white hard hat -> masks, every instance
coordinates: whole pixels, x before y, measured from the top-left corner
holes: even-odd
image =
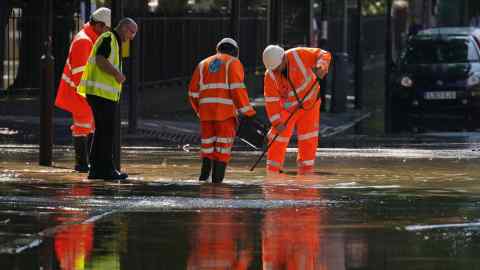
[[[93,19],[93,21],[99,22],[103,22],[106,26],[111,27],[111,11],[110,9],[105,7],[101,7],[93,12],[91,15],[91,19]]]
[[[269,45],[264,49],[262,58],[265,66],[267,70],[273,70],[279,66],[282,62],[282,61],[284,54],[284,49],[281,47],[277,45]]]
[[[216,48],[218,49],[220,45],[225,44],[230,44],[237,48],[237,49],[239,48],[237,43],[234,39],[230,38],[224,38],[218,42]]]

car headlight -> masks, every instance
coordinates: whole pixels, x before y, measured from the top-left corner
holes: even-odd
[[[407,88],[412,86],[413,84],[413,82],[410,77],[406,76],[405,76],[400,80],[400,84],[404,87],[408,87]]]
[[[470,76],[467,80],[467,87],[471,87],[476,85],[479,84],[480,84],[480,79],[478,75],[474,75]]]

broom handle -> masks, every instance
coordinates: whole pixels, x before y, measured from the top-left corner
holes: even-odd
[[[257,159],[250,169],[250,171],[253,171],[269,149],[273,143],[280,134],[282,132],[277,132],[270,142],[261,154]],[[284,125],[287,126],[288,123],[292,117],[295,113],[300,107],[301,106],[297,106],[294,111],[291,112]],[[273,131],[273,126],[272,129]],[[268,134],[267,135],[268,137]]]

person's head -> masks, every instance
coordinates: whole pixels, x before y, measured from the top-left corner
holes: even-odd
[[[237,57],[238,59],[239,53],[239,47],[237,43],[234,39],[230,38],[224,38],[218,42],[216,47],[217,53],[221,53],[228,54],[234,57]]]
[[[103,7],[101,7],[92,13],[90,18],[89,23],[93,28],[93,29],[97,34],[101,34],[109,30],[111,26],[111,10],[107,8]]]
[[[122,19],[121,19],[115,28],[115,30],[120,37],[121,41],[123,42],[133,40],[138,30],[138,27],[136,23],[132,18],[127,17]]]
[[[262,57],[263,62],[266,69],[272,71],[283,71],[286,65],[285,52],[283,48],[277,45],[269,45],[264,49]]]

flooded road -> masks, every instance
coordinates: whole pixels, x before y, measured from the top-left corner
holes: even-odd
[[[319,149],[315,176],[295,176],[294,148],[288,158],[286,174],[267,177],[263,161],[253,173],[248,170],[259,153],[247,152],[235,153],[224,184],[199,183],[197,179],[200,164],[196,149],[179,150],[155,148],[128,148],[123,151],[123,169],[131,175],[131,181],[123,184],[85,180],[85,174],[72,173],[72,154],[68,148],[56,148],[54,167],[37,166],[37,148],[27,146],[2,146],[0,158],[0,269],[321,269],[337,270],[358,269],[480,269],[480,165],[480,152],[468,145],[448,145],[442,147],[363,149]]]

